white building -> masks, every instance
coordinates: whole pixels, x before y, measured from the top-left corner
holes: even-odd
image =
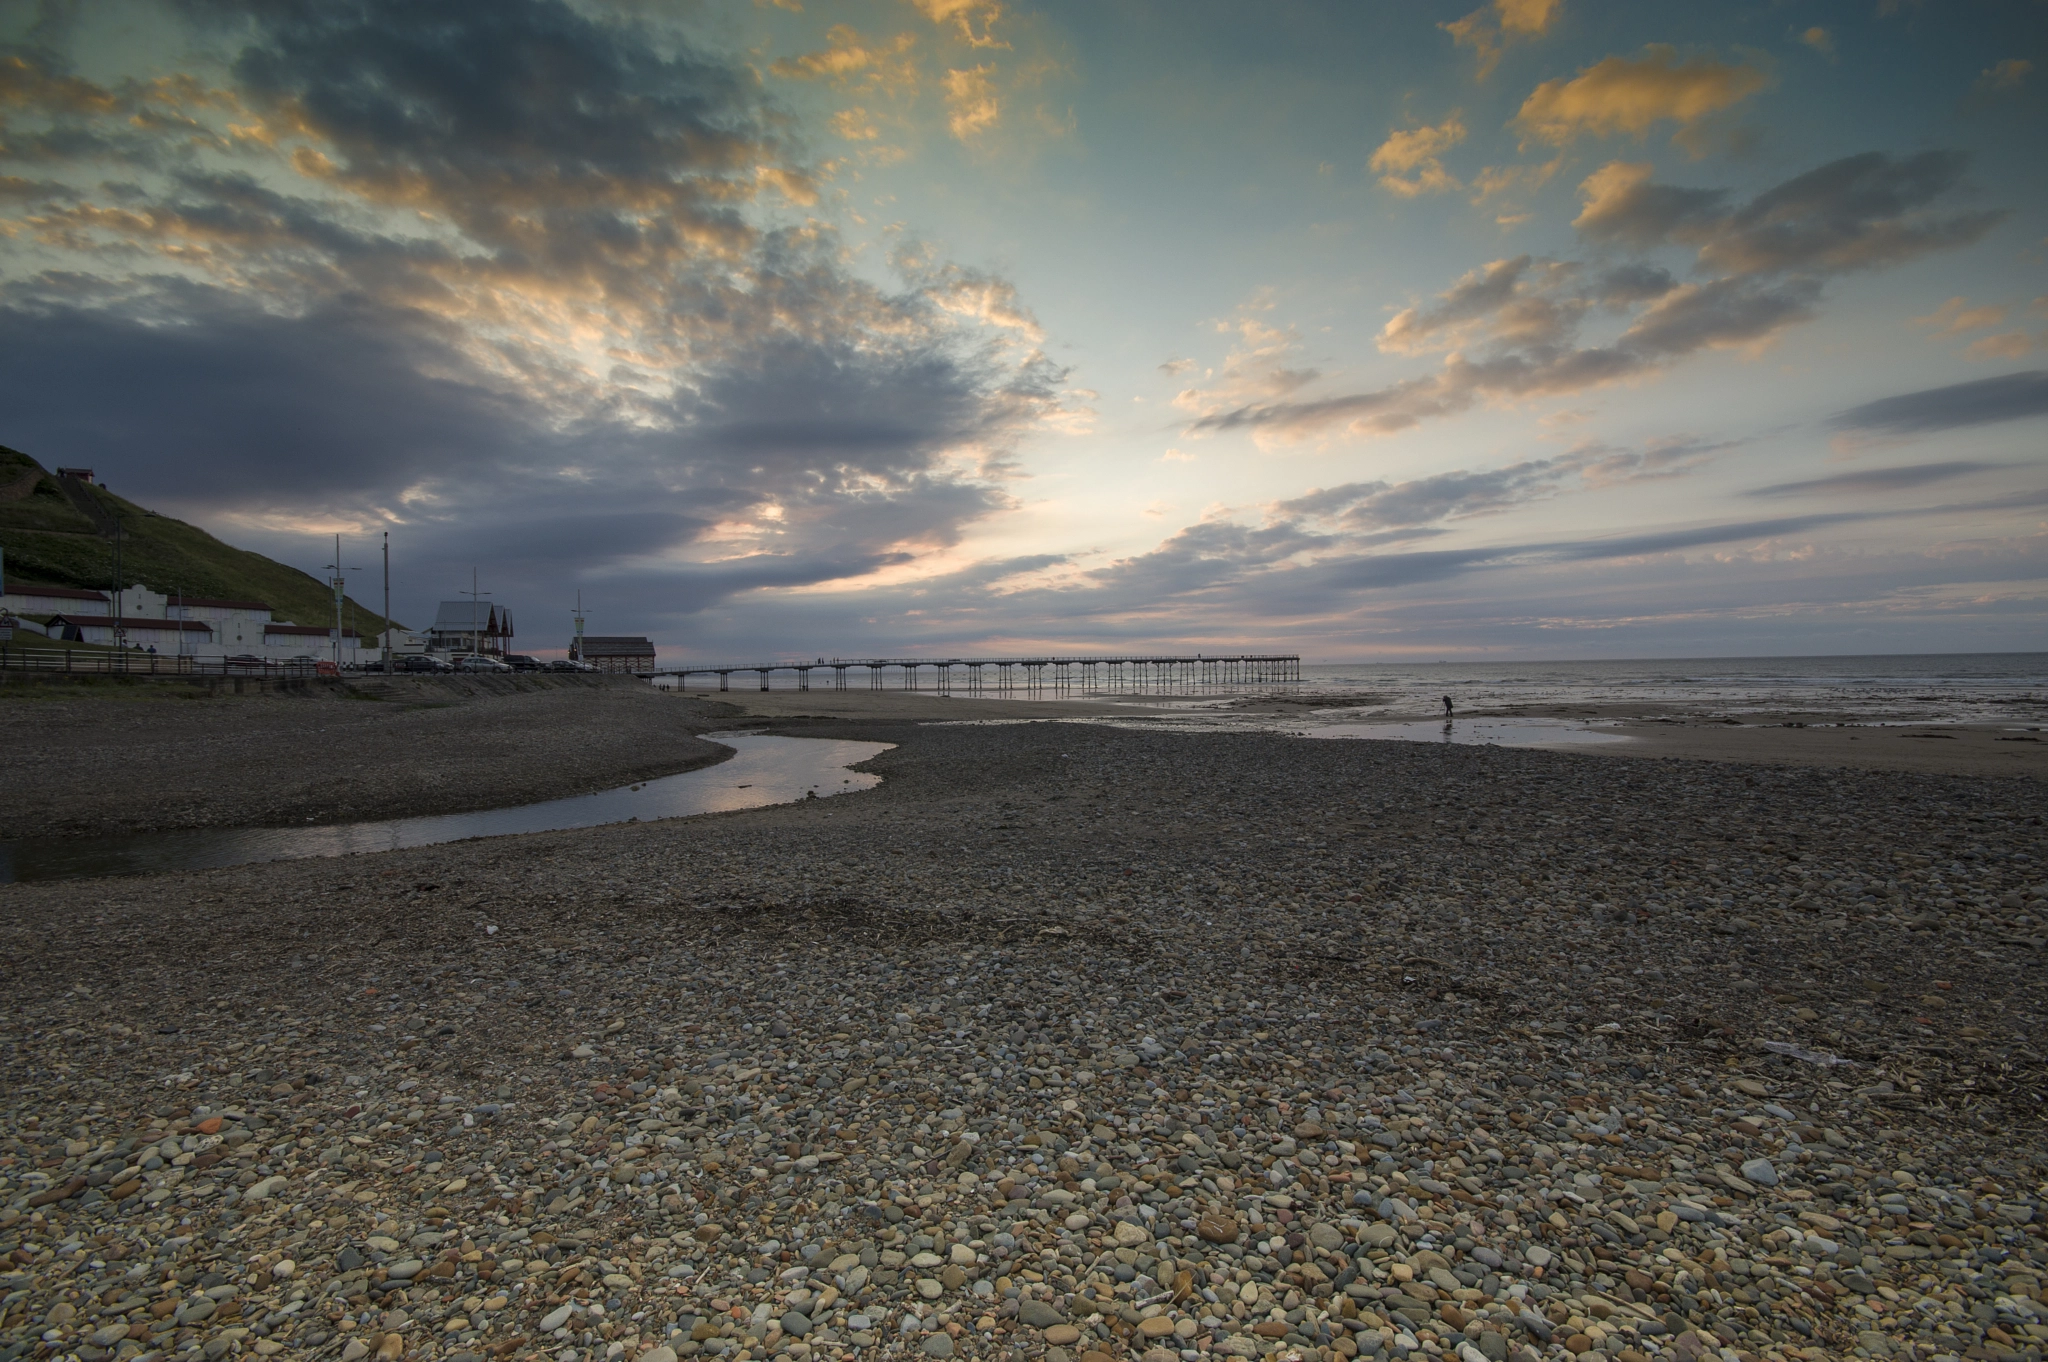
[[[0,595],[0,612],[21,616],[23,633],[39,633],[68,640],[111,645],[117,643],[166,655],[212,660],[228,657],[253,657],[272,662],[304,657],[327,660],[336,655],[331,625],[296,625],[274,620],[271,607],[260,601],[163,595],[138,584],[119,591],[119,616],[114,613],[115,600],[105,592],[16,582]],[[345,664],[362,661],[361,641],[354,630],[343,630],[339,658]]]

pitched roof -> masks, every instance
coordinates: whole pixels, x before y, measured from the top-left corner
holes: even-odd
[[[499,607],[493,602],[473,603],[469,600],[439,601],[432,630],[440,632],[469,632],[473,630],[484,633],[497,632],[500,620]]]
[[[24,596],[81,600],[111,603],[109,597],[104,593],[90,590],[51,585],[31,584],[17,581],[8,584],[5,594],[12,596]]]
[[[613,657],[654,657],[655,649],[651,641],[642,636],[592,636],[582,638],[582,656],[586,659],[596,656]]]

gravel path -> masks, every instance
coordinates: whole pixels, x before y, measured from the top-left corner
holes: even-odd
[[[186,875],[0,888],[5,1110],[0,1116],[0,1357],[719,1357],[1294,1358],[1424,1355],[1481,1360],[2040,1356],[2044,1341],[2043,792],[2038,782],[1977,780],[1036,725],[831,730],[894,742],[877,791],[740,814]]]
[[[299,690],[236,696],[161,684],[0,688],[0,827],[7,838],[355,821],[500,807],[610,788],[719,761],[729,753],[693,735],[714,726],[726,707],[663,695],[632,679],[570,676],[480,676],[311,683]]]

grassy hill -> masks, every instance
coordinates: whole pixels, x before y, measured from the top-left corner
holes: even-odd
[[[250,551],[232,548],[196,527],[159,514],[96,487],[56,478],[28,455],[0,445],[0,541],[7,580],[106,590],[112,585],[113,527],[117,516],[122,530],[122,566],[125,585],[141,584],[156,592],[197,597],[257,600],[270,604],[277,619],[303,625],[330,625],[333,619],[332,590],[319,579]],[[350,625],[366,637],[383,632],[383,618],[351,600]]]

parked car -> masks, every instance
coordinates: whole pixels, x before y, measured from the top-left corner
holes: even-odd
[[[508,673],[514,670],[511,666],[495,658],[479,655],[469,655],[461,658],[454,664],[457,671],[479,673]]]
[[[529,655],[513,654],[506,654],[502,660],[513,670],[519,672],[533,672],[547,669],[547,664],[541,659]]]
[[[226,668],[238,670],[255,669],[260,670],[266,666],[265,658],[255,655],[245,654],[230,656],[225,659]]]
[[[549,662],[547,669],[551,671],[564,672],[595,672],[599,669],[593,664],[572,659],[556,659]]]
[[[400,656],[395,660],[397,673],[442,673],[452,671],[452,666],[445,660],[422,654]]]

